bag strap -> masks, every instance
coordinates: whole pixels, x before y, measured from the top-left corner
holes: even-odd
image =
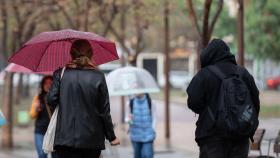
[[[218,67],[214,65],[211,65],[206,68],[211,72],[215,74],[215,76],[217,76],[220,80],[224,80],[226,77],[226,76]],[[207,110],[209,114],[211,120],[215,121],[215,117],[213,112],[211,108],[209,107],[211,106],[207,106]]]
[[[150,95],[147,93],[146,95],[149,108],[150,112],[151,116],[152,114],[152,101]]]
[[[52,115],[49,105],[48,106],[47,102],[45,97],[46,108],[49,118],[50,120],[52,116]]]
[[[49,118],[50,120],[52,116],[52,115],[49,105],[47,104],[46,97],[45,99],[46,107]],[[60,81],[61,81],[65,71],[66,67],[63,67],[60,77]]]
[[[213,65],[207,67],[208,69],[209,70],[213,73],[220,79],[222,80],[226,78],[226,76],[217,66]]]
[[[66,67],[63,67],[60,77],[60,81],[61,81],[63,76],[66,69]]]

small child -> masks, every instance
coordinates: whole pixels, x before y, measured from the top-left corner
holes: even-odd
[[[130,112],[126,120],[129,123],[130,127],[129,126],[130,138],[133,146],[134,152],[134,158],[153,158],[154,153],[153,148],[153,143],[156,137],[155,128],[156,123],[155,106],[153,105],[150,97],[149,94],[137,94],[136,96],[131,99],[129,104],[130,110]]]

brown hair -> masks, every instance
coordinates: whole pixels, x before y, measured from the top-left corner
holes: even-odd
[[[97,65],[92,62],[93,51],[90,43],[86,40],[77,40],[72,43],[72,44],[70,52],[72,59],[72,61],[66,65],[68,66],[66,67],[75,68],[84,68],[93,69],[97,69]]]

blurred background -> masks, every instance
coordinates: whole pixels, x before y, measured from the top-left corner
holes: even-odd
[[[221,38],[229,44],[231,52],[235,54],[239,64],[245,66],[254,77],[260,91],[261,107],[259,127],[266,130],[261,143],[261,151],[274,156],[275,152],[273,148],[269,148],[280,129],[280,32],[278,28],[280,23],[280,0],[175,0],[171,1],[165,0],[0,0],[0,96],[0,108],[9,123],[1,128],[0,139],[1,143],[0,158],[36,158],[33,136],[33,123],[28,114],[33,97],[38,91],[42,76],[29,74],[13,73],[7,69],[7,61],[10,56],[32,37],[40,32],[58,30],[70,28],[76,30],[94,32],[116,42],[120,60],[99,66],[100,70],[107,74],[111,71],[126,65],[131,65],[144,68],[150,72],[163,90],[159,93],[151,95],[157,105],[157,138],[155,144],[155,157],[198,157],[198,147],[194,140],[195,123],[198,117],[187,108],[187,100],[186,89],[192,78],[200,68],[198,54],[212,38]],[[111,105],[113,120],[116,126],[116,131],[122,142],[122,146],[115,148],[108,146],[107,150],[103,152],[103,157],[132,157],[132,150],[127,133],[127,126],[124,122],[127,98],[119,97],[111,97]],[[258,154],[258,151],[252,151],[252,154]]]

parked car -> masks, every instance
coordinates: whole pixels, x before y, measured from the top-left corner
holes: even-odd
[[[193,76],[188,73],[189,72],[183,71],[170,71],[170,83],[173,88],[184,89],[184,91],[189,84],[192,79]]]
[[[268,89],[275,89],[280,90],[280,76],[272,78],[271,78],[267,80],[267,85]]]

